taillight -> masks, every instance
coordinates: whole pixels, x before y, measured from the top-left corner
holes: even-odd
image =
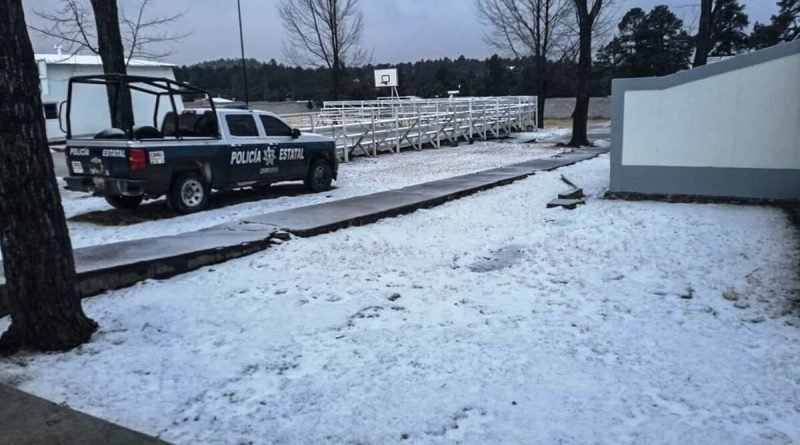
[[[132,148],[128,150],[128,155],[129,167],[130,171],[134,171],[141,170],[146,168],[146,154],[145,150],[138,148]]]

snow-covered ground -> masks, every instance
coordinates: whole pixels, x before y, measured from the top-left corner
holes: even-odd
[[[102,326],[91,343],[64,355],[25,355],[0,361],[0,379],[28,391],[180,444],[300,443],[637,444],[800,444],[800,332],[787,298],[798,298],[798,238],[782,212],[773,208],[610,201],[598,198],[608,183],[609,157],[605,156],[409,215],[307,239],[297,239],[255,255],[164,281],[153,281],[85,301],[85,308]],[[575,210],[545,209],[546,202],[565,189],[561,173],[590,192],[589,202]]]
[[[511,142],[490,141],[437,149],[427,149],[420,152],[404,152],[398,155],[387,154],[374,158],[357,158],[352,162],[340,165],[339,179],[335,184],[335,189],[327,193],[292,196],[283,196],[227,206],[188,216],[176,216],[165,219],[150,220],[128,225],[101,225],[89,222],[70,221],[69,225],[73,246],[79,247],[188,232],[255,215],[377,192],[478,171],[556,154],[559,150],[550,144],[518,144]],[[89,212],[111,210],[105,200],[82,193],[71,192],[64,190],[62,194],[65,212],[68,218]],[[525,134],[541,139],[558,136],[569,131],[565,129],[552,129],[542,132]]]

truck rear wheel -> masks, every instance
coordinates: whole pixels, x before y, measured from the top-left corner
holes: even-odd
[[[139,206],[143,200],[144,196],[134,196],[114,195],[105,196],[105,200],[106,200],[108,204],[117,209],[133,209]]]
[[[306,178],[304,184],[309,191],[317,193],[326,191],[330,189],[333,179],[333,172],[328,162],[321,159],[316,159],[311,164]]]
[[[174,211],[181,214],[187,214],[201,211],[206,208],[209,200],[210,188],[204,178],[198,172],[188,172],[179,175],[174,180],[167,196],[168,205]]]

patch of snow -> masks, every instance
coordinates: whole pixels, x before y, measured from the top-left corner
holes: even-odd
[[[569,128],[554,127],[552,128],[547,128],[534,132],[521,132],[513,133],[509,138],[509,140],[519,143],[529,143],[533,141],[542,142],[550,142],[559,140],[570,135],[572,130]]]
[[[783,315],[787,298],[796,293],[798,256],[795,233],[780,209],[758,207],[607,201],[599,198],[608,183],[609,156],[604,156],[412,214],[311,238],[297,238],[264,252],[163,281],[151,281],[85,301],[86,311],[102,326],[91,343],[66,354],[30,354],[0,361],[0,379],[27,391],[179,444],[206,443],[395,443],[406,437],[410,443],[588,443],[787,444],[800,442],[800,337],[792,315]],[[564,173],[588,193],[587,204],[571,211],[545,208],[546,203],[568,187],[559,179]],[[731,300],[749,302],[743,310]]]
[[[610,148],[611,145],[609,140],[605,139],[594,139],[596,140],[592,141],[595,147],[598,148]]]
[[[107,210],[111,208],[105,199],[96,197],[86,193],[71,191],[65,189],[67,183],[61,178],[57,178],[64,210],[66,218],[70,218],[85,213],[102,210]],[[68,223],[71,231],[75,230],[72,223]]]

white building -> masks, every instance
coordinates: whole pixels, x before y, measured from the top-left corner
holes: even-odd
[[[712,197],[784,200],[800,201],[800,70],[800,39],[671,75],[651,78],[617,79],[613,80],[613,103],[610,193],[623,195],[683,195]]]
[[[46,131],[50,142],[63,141],[66,134],[61,131],[59,120],[60,108],[66,113],[66,106],[60,107],[61,103],[67,101],[68,81],[70,77],[82,75],[103,74],[101,58],[96,55],[35,54],[35,58],[39,69],[42,99],[46,121]],[[74,134],[90,134],[111,126],[110,122],[106,92],[104,87],[97,85],[82,85],[73,92],[74,98],[72,106],[72,129]],[[127,70],[128,74],[174,79],[173,65],[159,62],[132,59],[128,65]],[[155,97],[134,92],[132,96],[136,125],[153,125]],[[159,122],[167,112],[172,110],[168,99],[163,98],[159,108]],[[182,102],[178,96],[175,105],[180,111],[183,107]],[[61,124],[66,128],[66,115]]]

